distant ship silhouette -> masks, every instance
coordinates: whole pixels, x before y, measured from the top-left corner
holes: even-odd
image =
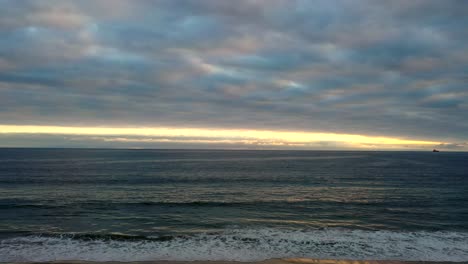
[[[433,149],[432,153],[433,152],[441,152],[439,150]]]

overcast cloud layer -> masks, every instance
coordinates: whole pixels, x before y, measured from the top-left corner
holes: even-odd
[[[465,147],[468,140],[468,1],[413,0],[377,1],[322,1],[258,0],[232,1],[206,0],[126,1],[122,0],[52,1],[0,0],[0,124],[14,125],[119,126],[156,126],[311,131],[423,139],[450,142],[455,146]]]

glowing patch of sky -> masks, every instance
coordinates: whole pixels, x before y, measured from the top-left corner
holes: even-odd
[[[162,127],[140,128],[108,127],[76,127],[54,126],[24,126],[2,125],[0,128],[0,133],[15,134],[53,134],[76,135],[91,135],[110,136],[114,135],[139,136],[151,136],[179,138],[183,139],[196,137],[203,139],[203,143],[209,143],[210,139],[214,142],[222,140],[250,140],[269,141],[273,144],[284,143],[284,144],[293,143],[303,144],[317,142],[340,142],[352,144],[363,144],[367,145],[371,144],[380,145],[435,145],[444,144],[444,142],[430,141],[411,139],[403,139],[388,137],[380,137],[361,135],[311,132],[275,131],[262,130],[220,129],[198,128],[178,128]]]

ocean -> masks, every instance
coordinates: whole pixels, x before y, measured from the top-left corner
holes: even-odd
[[[293,151],[200,150],[120,150],[98,149],[14,149],[0,149],[0,262],[17,261],[83,260],[102,261],[185,260],[229,260],[246,261],[290,257],[305,257],[329,259],[419,260],[426,261],[468,261],[468,153],[439,152]]]

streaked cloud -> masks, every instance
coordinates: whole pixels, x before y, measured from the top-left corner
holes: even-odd
[[[465,114],[468,109],[468,56],[467,47],[468,3],[464,1],[403,1],[379,2],[363,0],[308,1],[270,0],[266,1],[182,0],[133,1],[129,0],[37,1],[0,0],[0,125],[50,127],[144,127],[180,129],[195,127],[220,131],[250,131],[254,136],[236,141],[224,134],[211,139],[199,138],[185,139],[185,143],[198,147],[208,144],[234,147],[267,144],[305,144],[305,148],[406,148],[406,144],[383,144],[375,139],[412,139],[449,149],[467,150],[468,121]],[[137,137],[108,137],[112,134],[98,134],[102,140],[86,135],[88,142],[80,141],[83,146],[105,142],[129,146],[152,142],[169,146],[183,140],[177,135],[132,135]],[[312,141],[295,134],[299,141],[290,141],[262,138],[253,131],[310,131],[324,135],[341,135]],[[366,138],[346,140],[342,135],[359,135]],[[0,146],[11,145],[4,136]]]

